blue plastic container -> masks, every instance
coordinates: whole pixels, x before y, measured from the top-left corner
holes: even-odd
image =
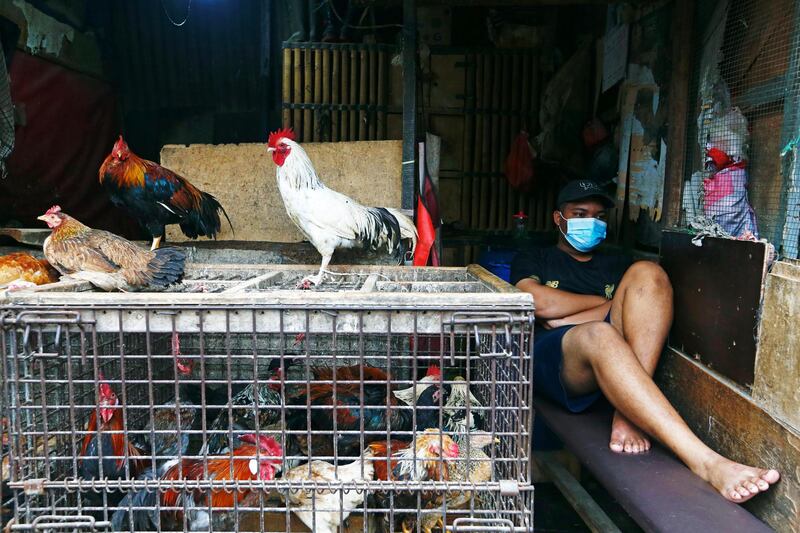
[[[517,252],[516,250],[500,249],[494,249],[489,248],[479,256],[478,263],[498,277],[508,282],[510,278],[510,274],[511,264]]]

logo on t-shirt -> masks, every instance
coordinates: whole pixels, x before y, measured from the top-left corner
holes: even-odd
[[[610,300],[612,299],[614,294],[615,288],[615,284],[609,284],[605,285],[605,297]]]
[[[552,288],[558,288],[559,284],[559,281],[557,280],[546,281],[545,285]]]

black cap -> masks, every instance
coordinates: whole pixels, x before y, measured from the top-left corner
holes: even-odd
[[[567,183],[561,190],[558,195],[557,202],[558,207],[568,202],[574,202],[590,198],[597,198],[605,207],[610,208],[615,207],[616,203],[614,199],[592,180],[575,180]]]

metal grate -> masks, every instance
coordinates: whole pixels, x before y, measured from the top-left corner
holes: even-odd
[[[800,235],[800,172],[797,143],[800,136],[800,25],[800,3],[793,0],[780,0],[766,5],[752,0],[705,0],[696,4],[697,55],[694,76],[694,106],[691,112],[687,162],[687,173],[683,197],[684,223],[698,229],[731,235],[737,238],[764,238],[772,242],[783,256],[797,258]]]
[[[307,531],[300,516],[316,531],[327,531],[323,521],[346,522],[343,531],[427,531],[441,518],[454,531],[532,531],[532,486],[530,481],[532,308],[522,294],[485,293],[475,306],[465,306],[459,294],[370,293],[371,302],[354,297],[361,291],[311,293],[279,291],[206,295],[203,306],[197,294],[27,294],[0,309],[2,316],[3,399],[10,424],[10,484],[14,521],[10,530],[58,529],[144,531]],[[399,450],[395,479],[380,478],[380,454],[360,459],[369,445],[392,440]],[[118,425],[101,426],[99,436],[116,435],[131,446],[84,448],[86,440],[97,442],[98,432],[86,424],[92,416],[102,420],[104,406]],[[274,438],[283,450],[244,448],[243,435]],[[328,462],[338,475],[314,478],[309,475],[308,459]],[[119,403],[101,401],[111,388]],[[465,269],[454,269],[451,276],[467,278]],[[402,454],[405,448],[419,449],[416,457]],[[422,269],[420,276],[432,276],[436,269]],[[180,459],[170,471],[169,460]]]

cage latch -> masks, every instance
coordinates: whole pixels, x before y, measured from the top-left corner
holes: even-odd
[[[486,313],[474,312],[457,312],[452,314],[451,323],[451,336],[455,331],[455,326],[460,325],[472,326],[474,335],[474,341],[480,357],[487,358],[507,358],[513,356],[513,341],[511,329],[514,322],[514,319],[510,313],[504,312],[490,312]],[[480,340],[480,331],[478,327],[482,325],[487,326],[502,326],[504,331],[504,336],[495,343],[499,348],[499,350],[493,346],[487,353],[481,350],[482,344]],[[451,360],[455,354],[451,352]]]
[[[107,521],[96,521],[94,517],[86,515],[76,515],[72,516],[66,515],[44,515],[38,517],[30,524],[16,524],[11,526],[11,530],[30,530],[41,531],[57,529],[70,529],[78,531],[84,530],[95,531],[98,529],[106,529],[111,527],[111,523]]]
[[[459,517],[453,521],[452,525],[446,527],[445,531],[456,533],[472,533],[505,532],[513,533],[518,530],[510,519],[488,518]]]
[[[34,327],[40,328],[44,326],[55,327],[55,334],[53,344],[56,348],[60,346],[62,333],[64,325],[74,325],[81,326],[82,324],[80,312],[75,311],[24,311],[15,318],[14,322],[19,326],[24,326],[22,339],[24,354],[36,358],[58,358],[61,354],[57,352],[45,352],[41,347],[39,351],[34,350],[31,344],[31,328]]]
[[[501,496],[508,497],[514,497],[520,495],[520,490],[518,482],[514,480],[499,480],[499,491]]]
[[[22,487],[25,495],[31,496],[44,495],[45,491],[44,485],[45,479],[41,478],[33,479],[24,480]]]

